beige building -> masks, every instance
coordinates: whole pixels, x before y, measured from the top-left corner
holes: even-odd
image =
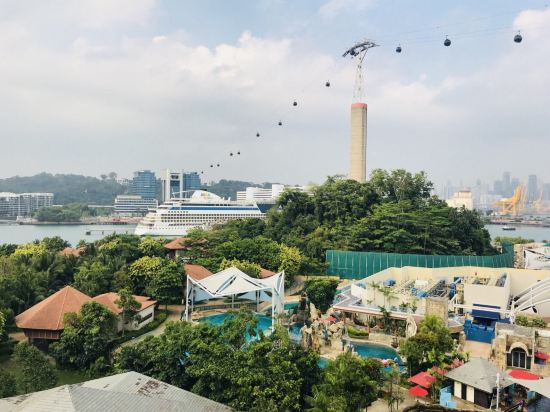
[[[462,190],[453,194],[451,198],[446,201],[449,206],[455,208],[461,208],[463,207],[469,210],[474,210],[474,204],[472,192],[468,190]]]
[[[361,183],[366,182],[366,155],[367,133],[367,103],[353,103],[351,107],[350,144],[349,179],[355,180]]]

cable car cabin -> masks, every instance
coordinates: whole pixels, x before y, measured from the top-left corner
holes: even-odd
[[[330,81],[327,81],[325,84],[326,87],[330,87],[331,83],[330,85]]]
[[[295,100],[293,103],[293,106],[297,106],[298,104]]]
[[[397,53],[401,53],[402,51],[402,47],[401,46],[397,46],[396,51]]]
[[[447,38],[446,38],[444,42],[444,46],[446,46],[447,47],[451,45],[451,40]]]
[[[278,124],[280,126],[282,126],[282,121],[279,121]]]
[[[256,137],[260,137],[260,133],[257,132],[256,135]]]
[[[519,33],[514,36],[514,42],[519,43],[523,42],[522,41],[522,37],[520,33],[518,32]]]

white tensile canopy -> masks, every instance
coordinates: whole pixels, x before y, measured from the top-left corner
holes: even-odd
[[[187,276],[185,319],[188,320],[189,316],[189,309],[193,311],[195,300],[201,301],[208,299],[217,299],[231,296],[233,302],[235,296],[241,299],[248,299],[257,303],[271,301],[272,305],[272,318],[284,311],[284,271],[278,273],[268,278],[262,279],[253,278],[243,272],[234,266],[200,280],[195,280],[191,276]]]

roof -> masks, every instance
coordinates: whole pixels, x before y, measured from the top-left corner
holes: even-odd
[[[118,315],[118,314],[122,313],[122,309],[114,302],[119,299],[119,295],[113,292],[109,292],[96,296],[92,300],[101,304],[105,306],[112,312]],[[157,303],[153,300],[151,300],[145,296],[133,295],[134,299],[140,303],[141,303],[141,308],[138,310],[141,311]]]
[[[437,379],[429,374],[430,373],[425,372],[421,372],[407,379],[411,382],[424,387],[429,388],[436,380]]]
[[[468,362],[452,370],[447,373],[446,378],[466,384],[487,393],[491,393],[496,386],[496,379],[497,373],[500,374],[501,387],[504,388],[509,386],[514,383],[507,375],[504,371],[501,370],[485,359],[481,358],[473,358]]]
[[[184,272],[189,276],[196,280],[200,280],[204,279],[209,276],[213,274],[211,272],[203,266],[199,265],[191,264],[184,264]]]
[[[527,388],[532,391],[536,392],[543,396],[550,398],[550,377],[545,378],[537,380],[531,380],[513,379],[514,382],[519,384]]]
[[[0,410],[7,412],[28,411],[68,412],[75,411],[81,412],[104,411],[133,412],[171,411],[224,412],[232,410],[224,405],[136,372],[128,372],[72,385],[67,385],[47,390],[10,398],[0,399]]]
[[[58,253],[58,254],[62,256],[71,256],[80,257],[81,254],[85,251],[85,247],[74,248],[70,247],[67,247]]]
[[[276,273],[266,269],[262,268],[261,269],[260,274],[260,278],[264,279],[275,275]]]
[[[91,301],[92,298],[70,286],[66,286],[20,314],[16,318],[16,324],[19,328],[24,329],[55,330],[63,330],[64,313],[73,312],[78,312],[83,304]]]
[[[183,247],[183,242],[189,239],[190,238],[184,237],[179,237],[166,244],[164,247],[167,249],[172,250],[184,250],[188,248],[184,246]]]

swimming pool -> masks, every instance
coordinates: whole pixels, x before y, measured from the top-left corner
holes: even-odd
[[[229,313],[218,313],[220,314],[211,315],[203,317],[198,320],[201,322],[207,322],[215,326],[221,326],[224,322],[227,317],[232,315]],[[258,324],[255,330],[258,334],[261,331],[265,333],[267,331],[271,328],[272,323],[272,319],[271,317],[259,314],[255,314],[258,321]]]
[[[402,364],[403,362],[397,352],[392,348],[388,346],[371,343],[360,343],[352,342],[353,348],[357,352],[359,356],[367,358],[372,358],[396,360],[398,364]]]

